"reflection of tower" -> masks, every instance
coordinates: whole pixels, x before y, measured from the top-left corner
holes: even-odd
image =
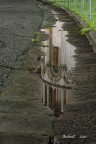
[[[49,54],[50,52],[49,56],[50,62],[51,65],[56,67],[57,68],[58,68],[59,60],[59,47],[55,46],[53,46],[53,40],[54,36],[53,33],[52,28],[49,29],[49,33],[50,37],[49,35],[50,40],[49,38],[50,47]]]
[[[53,27],[45,30],[45,32],[49,35],[49,39],[43,43],[46,45],[48,45],[49,46],[45,46],[43,49],[45,53],[45,56],[42,56],[41,67],[41,76],[43,80],[42,89],[43,104],[50,107],[54,113],[55,116],[59,116],[64,110],[64,106],[68,100],[68,92],[64,89],[62,88],[69,88],[71,87],[68,80],[68,73],[67,73],[69,68],[68,59],[70,60],[70,55],[66,54],[69,53],[68,45],[66,39],[65,33],[62,29],[62,22],[57,21],[56,23],[56,27]]]

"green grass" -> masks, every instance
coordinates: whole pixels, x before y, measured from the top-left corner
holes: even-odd
[[[88,26],[87,30],[86,28],[84,28],[82,29],[82,33],[92,30],[92,29],[96,31],[96,0],[92,0],[92,19],[90,20],[88,16],[88,8],[89,10],[88,5],[88,1],[90,0],[85,0],[84,5],[84,11],[82,14],[81,9],[81,0],[76,0],[76,9],[75,11],[74,4],[74,0],[70,0],[70,5],[68,8],[68,0],[65,0],[65,2],[64,4],[64,0],[50,0],[48,1],[55,2],[55,6],[56,5],[60,7],[63,6],[61,7],[65,7],[71,10],[72,11],[73,11],[78,14],[81,18],[87,22]]]

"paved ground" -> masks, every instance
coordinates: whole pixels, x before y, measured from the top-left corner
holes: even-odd
[[[42,144],[46,144],[48,141],[49,135],[53,135],[52,126],[53,117],[51,116],[53,115],[50,109],[42,105],[41,94],[41,82],[39,74],[32,74],[30,71],[26,70],[14,70],[13,72],[8,79],[8,80],[7,84],[10,85],[6,87],[6,88],[2,93],[0,97],[0,141],[1,139],[0,143],[8,144],[12,143],[13,144],[38,144],[38,143]],[[25,59],[25,63],[21,67],[25,68],[29,66],[29,61],[31,66],[32,63],[33,65],[33,61],[31,63],[30,59],[35,61],[34,58],[36,58],[37,55],[38,57],[38,51],[36,54],[36,49],[37,51],[39,50],[35,48],[35,53],[34,50],[30,50],[27,56],[27,59]]]
[[[0,104],[0,144],[46,144],[48,141],[48,137],[53,134],[52,128],[52,124],[53,118],[52,113],[48,107],[42,106],[41,95],[41,82],[39,74],[30,72],[30,70],[38,65],[37,58],[38,56],[43,55],[38,46],[33,46],[31,39],[34,37],[34,32],[36,32],[41,25],[43,18],[43,12],[38,6],[38,2],[29,0],[25,1],[16,0],[12,0],[8,1],[0,0],[0,83],[1,87]],[[65,21],[64,28],[66,30],[69,32],[68,37],[68,41],[73,45],[77,47],[75,52],[76,54],[74,57],[76,61],[76,66],[74,70],[70,72],[70,78],[73,82],[72,88],[73,102],[65,107],[65,111],[61,117],[55,119],[54,124],[54,131],[56,136],[63,135],[67,135],[69,134],[78,136],[83,135],[88,136],[88,139],[83,139],[75,140],[71,144],[77,144],[84,143],[84,140],[88,144],[90,138],[90,142],[95,141],[96,133],[96,115],[95,111],[96,107],[96,73],[96,56],[93,52],[92,48],[89,43],[87,39],[79,34],[76,30],[77,27],[75,22],[72,22],[72,20],[69,16],[65,14],[61,11],[59,11],[60,15],[60,20]],[[54,17],[50,12],[49,7],[45,11],[45,26],[47,21],[53,24],[55,22]],[[65,139],[62,139],[62,144],[64,143]],[[73,27],[72,23],[75,25]]]
[[[65,22],[63,27],[65,31],[68,31],[68,36],[67,34],[68,39],[67,41],[71,44],[76,47],[74,58],[76,63],[75,68],[69,72],[69,79],[73,82],[72,86],[71,97],[73,97],[73,99],[71,103],[65,106],[65,110],[62,116],[58,118],[55,119],[54,124],[54,128],[55,134],[58,136],[62,135],[61,136],[65,135],[65,137],[69,135],[74,136],[74,134],[76,138],[70,139],[62,138],[61,143],[62,144],[67,144],[67,142],[71,144],[95,144],[96,142],[96,53],[95,55],[92,47],[86,37],[80,34],[78,30],[79,28],[76,23],[76,22],[72,21],[74,20],[66,14],[64,15],[59,9],[60,19],[60,20]],[[80,138],[80,136],[84,136],[84,138]],[[54,10],[58,11],[56,8]]]
[[[4,82],[6,79],[6,78],[10,72],[10,67],[12,67],[16,66],[16,62],[23,58],[24,56],[27,52],[32,46],[32,42],[31,41],[32,37],[34,37],[34,32],[36,32],[41,25],[43,18],[43,11],[38,7],[39,5],[39,3],[34,0],[8,0],[10,1],[4,0],[0,0],[0,91],[2,91],[2,87],[4,86]]]
[[[75,51],[74,55],[73,55],[75,63],[75,68],[70,71],[69,74],[69,79],[73,82],[72,86],[71,97],[73,97],[73,99],[71,103],[70,104],[66,104],[64,114],[58,118],[54,118],[54,132],[57,137],[61,136],[62,138],[62,135],[69,136],[67,135],[75,136],[75,139],[67,139],[65,138],[61,139],[61,144],[69,144],[67,143],[74,144],[95,144],[96,142],[96,111],[95,113],[96,105],[96,56],[94,53],[93,49],[88,40],[85,36],[81,35],[79,31],[79,28],[76,23],[68,14],[61,10],[57,8],[51,7],[50,5],[48,6],[43,7],[44,13],[44,21],[43,26],[45,23],[45,28],[48,28],[47,23],[49,23],[51,27],[55,22],[57,20],[53,17],[57,16],[59,21],[60,21],[64,22],[63,29],[68,32],[67,37],[67,41],[76,48]],[[52,13],[52,10],[56,11],[54,12],[56,13]]]
[[[43,20],[43,11],[39,7],[39,3],[34,0],[0,0],[0,94],[1,92],[0,99],[0,144],[46,144],[49,139],[49,135],[53,135],[52,126],[53,116],[52,118],[52,113],[49,108],[45,108],[42,104],[41,95],[41,82],[39,74],[35,74],[31,73],[31,69],[32,69],[38,65],[37,58],[41,53],[38,47],[33,46],[31,39],[34,37],[34,33],[37,32],[41,25]]]

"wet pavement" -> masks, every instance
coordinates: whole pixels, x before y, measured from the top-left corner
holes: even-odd
[[[13,17],[8,16],[8,26],[6,27],[6,22],[3,15],[3,20],[5,23],[4,39],[9,46],[6,48],[5,53],[1,49],[1,55],[3,59],[0,64],[1,68],[2,80],[1,86],[4,87],[2,83],[6,83],[6,87],[5,91],[2,87],[2,92],[0,96],[0,143],[3,144],[39,144],[45,144],[49,142],[49,137],[55,135],[54,140],[58,141],[58,143],[65,144],[71,143],[72,144],[90,144],[96,141],[96,115],[95,111],[96,107],[96,102],[95,98],[96,94],[96,56],[91,46],[86,37],[81,35],[79,31],[79,28],[76,23],[66,12],[55,7],[38,2],[34,1],[24,1],[22,6],[22,1],[18,1],[14,4],[11,0],[9,6],[5,0],[5,3],[1,2],[2,6],[1,7],[1,11],[4,15],[9,12]],[[37,36],[40,42],[33,45],[32,39],[35,33]],[[8,33],[7,40],[5,36],[6,29]],[[0,44],[5,47],[4,41]],[[21,19],[15,19],[19,15]],[[6,7],[6,11],[4,11],[4,7]],[[39,27],[40,31],[37,32]],[[80,138],[81,135],[84,138]],[[3,77],[6,76],[6,79]],[[16,22],[16,26],[14,25]]]
[[[36,1],[27,0],[13,0],[5,1],[0,0],[0,144],[39,144],[46,144],[49,139],[49,135],[53,135],[52,124],[53,118],[52,116],[53,114],[49,108],[45,108],[42,104],[41,91],[41,85],[40,74],[32,72],[39,64],[37,58],[41,52],[38,47],[33,46],[32,38],[34,38],[36,33],[39,29],[42,23],[44,17],[43,14],[43,10],[39,6],[40,3]]]
[[[72,144],[79,144],[83,143],[90,144],[96,142],[96,115],[95,111],[96,107],[96,79],[95,81],[96,73],[96,56],[91,45],[86,37],[80,34],[80,29],[77,25],[75,21],[65,12],[53,6],[44,6],[45,18],[45,22],[43,28],[40,32],[45,32],[45,35],[47,35],[47,40],[42,41],[43,45],[41,49],[44,53],[45,51],[45,55],[41,57],[41,76],[43,81],[42,86],[42,93],[43,103],[45,106],[49,106],[54,113],[55,118],[54,121],[54,127],[55,139],[63,144],[71,143]],[[51,18],[48,17],[48,13],[51,13]],[[52,22],[52,15],[55,20]]]
[[[41,25],[43,20],[43,12],[38,6],[39,2],[37,2],[34,0],[33,1],[29,0],[28,1],[24,0],[8,0],[10,1],[4,0],[0,0],[0,94],[4,88],[6,84],[6,82],[5,82],[8,76],[10,75],[11,69],[10,67],[18,67],[19,63],[20,60],[24,58],[24,55],[26,55],[28,51],[32,46],[33,44],[31,40],[34,36],[34,32],[38,31],[38,29]]]

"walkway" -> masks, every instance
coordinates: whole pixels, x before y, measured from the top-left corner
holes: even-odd
[[[43,20],[43,11],[39,7],[39,2],[28,0],[10,0],[8,1],[0,0],[0,79],[1,85],[0,106],[0,144],[46,144],[49,139],[49,135],[53,135],[52,127],[52,123],[53,119],[51,110],[49,108],[45,108],[42,104],[41,91],[41,82],[39,74],[31,73],[31,70],[35,68],[39,64],[37,60],[38,55],[41,53],[38,47],[33,46],[33,44],[31,40],[34,36],[35,32],[37,32],[41,25]]]
[[[87,144],[90,142],[96,142],[96,115],[95,111],[96,107],[96,61],[96,56],[93,51],[92,47],[85,36],[80,35],[77,24],[66,12],[59,9],[50,5],[46,5],[36,1],[26,0],[28,1],[14,1],[10,0],[10,2],[4,1],[0,1],[1,6],[0,13],[1,17],[0,30],[1,34],[0,41],[0,49],[1,47],[0,56],[0,71],[1,75],[0,79],[1,83],[0,108],[0,144],[47,144],[49,139],[49,136],[55,134],[55,139],[57,138],[61,143],[68,144],[67,142],[74,144]],[[37,45],[33,45],[32,40],[34,34],[40,37],[40,41]],[[66,139],[64,138],[69,135],[77,138],[70,139],[72,138]],[[83,135],[83,139],[79,137]],[[40,29],[39,33],[36,32]]]

